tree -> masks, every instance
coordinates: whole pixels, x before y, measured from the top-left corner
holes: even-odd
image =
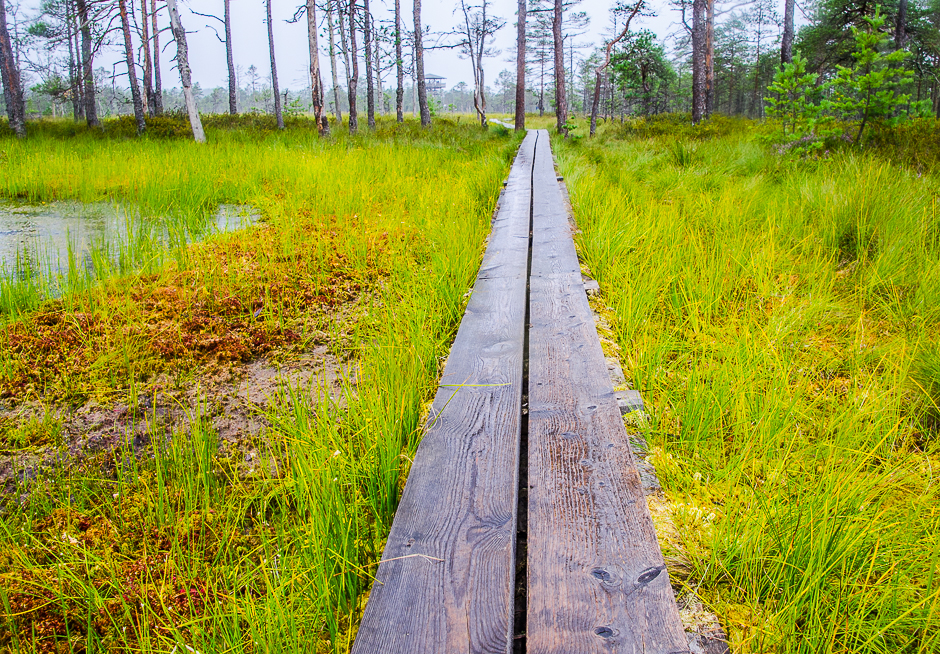
[[[118,0],[120,14],[125,47],[125,54],[128,73],[128,80],[130,85],[138,135],[143,134],[146,130],[144,106],[137,78],[134,57],[134,53],[126,4],[126,0]]]
[[[365,55],[367,90],[367,117],[369,129],[374,131],[375,127],[375,105],[373,75],[372,46],[371,14],[369,0],[363,0],[363,32]]]
[[[348,89],[349,113],[349,130],[350,134],[356,134],[358,127],[357,92],[359,75],[358,64],[358,53],[356,40],[355,17],[356,0],[349,0],[348,10],[350,47],[351,51],[349,57],[351,60],[351,74],[349,78]]]
[[[329,123],[324,114],[325,96],[319,62],[319,51],[317,39],[317,25],[314,0],[307,0],[306,9],[308,33],[308,47],[310,62],[311,96],[315,122],[321,135],[329,134]]]
[[[555,82],[555,96],[556,130],[567,138],[568,134],[567,119],[567,104],[565,80],[563,34],[562,34],[563,0],[554,0],[554,7],[552,28],[554,48]]]
[[[784,21],[784,26],[781,41],[781,64],[785,66],[793,61],[794,21],[795,0],[785,0]]]
[[[143,65],[143,83],[144,103],[147,109],[148,114],[152,116],[155,114],[153,83],[153,65],[150,44],[149,23],[148,6],[146,0],[141,1],[142,20],[140,25],[141,31],[141,46],[143,53],[144,60]]]
[[[16,65],[12,44],[7,24],[6,0],[0,0],[0,77],[3,83],[5,102],[10,126],[18,137],[23,139],[26,135],[25,126],[25,109],[19,71]]]
[[[163,109],[162,86],[161,80],[160,61],[159,30],[156,0],[150,0],[151,4],[151,10],[150,14],[152,19],[154,63],[154,111],[155,115],[163,115]],[[141,1],[146,3],[146,0]]]
[[[188,48],[184,29],[179,18],[177,0],[167,0],[167,6],[170,17],[172,32],[177,45],[177,64],[180,74],[185,103],[195,142],[204,143],[206,139],[205,135],[192,90],[191,71],[188,59]]]
[[[231,25],[231,15],[230,4],[231,0],[224,0],[224,29],[225,35],[226,57],[228,72],[228,94],[229,112],[232,116],[237,114],[237,83],[233,52]]]
[[[334,101],[334,116],[337,124],[342,125],[342,113],[340,105],[340,100],[337,67],[336,59],[335,42],[333,15],[333,0],[326,0],[329,50]]]
[[[691,30],[692,52],[692,123],[698,123],[707,116],[707,64],[706,57],[707,35],[707,5],[709,0],[692,0],[692,23]]]
[[[644,116],[650,116],[653,96],[661,84],[667,84],[676,76],[666,58],[664,48],[656,42],[654,34],[647,29],[628,36],[623,51],[612,58],[612,66],[622,87],[640,92]]]
[[[100,123],[97,112],[93,66],[93,58],[91,24],[86,0],[76,0],[76,5],[81,35],[81,50],[84,110],[86,120],[88,127],[98,127]]]
[[[278,129],[284,129],[284,124],[282,108],[278,82],[276,63],[272,14],[272,0],[266,0],[266,15],[270,62],[275,116]]]
[[[415,69],[418,98],[420,109],[421,123],[423,127],[428,128],[431,124],[431,116],[428,103],[425,77],[424,62],[423,29],[421,25],[421,0],[414,0],[413,11],[414,23]]]
[[[404,67],[402,47],[401,22],[401,15],[400,0],[395,0],[394,9],[394,32],[396,64],[396,119],[398,123],[403,123],[404,78]]]
[[[612,50],[629,32],[630,25],[634,17],[645,8],[645,0],[638,0],[631,6],[619,4],[615,7],[615,11],[622,11],[627,13],[627,19],[621,32],[605,46],[604,61],[595,71],[595,84],[593,97],[589,132],[591,136],[595,136],[602,83],[602,75],[610,64]]]
[[[470,58],[473,67],[474,87],[474,106],[483,128],[487,127],[485,88],[483,61],[484,56],[492,56],[500,53],[489,48],[497,31],[506,24],[497,18],[488,16],[489,4],[488,0],[483,0],[479,6],[468,6],[465,0],[460,0],[460,6],[464,20],[460,45],[464,54]]]
[[[518,0],[517,17],[516,72],[514,127],[515,131],[525,130],[525,87],[526,65],[526,0]]]
[[[808,73],[806,69],[806,59],[797,54],[791,63],[784,64],[776,74],[773,83],[766,89],[772,94],[765,99],[768,105],[767,115],[780,119],[782,126],[782,137],[791,139],[800,137],[810,132],[814,127],[819,107],[814,104],[809,96],[815,85],[818,75],[814,73]]]

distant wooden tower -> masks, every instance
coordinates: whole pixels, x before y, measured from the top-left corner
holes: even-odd
[[[446,87],[445,82],[446,78],[435,74],[425,74],[425,79],[427,92],[442,100]]]

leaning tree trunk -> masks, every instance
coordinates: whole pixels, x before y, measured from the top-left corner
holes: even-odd
[[[152,82],[153,76],[153,67],[150,42],[148,8],[145,0],[141,4],[142,19],[141,26],[141,43],[144,57],[143,76],[144,103],[150,116],[155,115],[154,95]]]
[[[794,24],[795,0],[785,0],[784,20],[784,24],[781,43],[781,65],[792,63],[792,51],[794,39]],[[907,0],[901,0],[903,3]]]
[[[375,105],[373,75],[372,54],[372,43],[371,17],[369,0],[363,0],[363,32],[365,51],[366,77],[367,85],[367,117],[369,129],[375,130]]]
[[[351,134],[356,134],[358,127],[358,118],[357,97],[359,72],[358,67],[358,54],[356,38],[355,19],[355,14],[356,0],[349,0],[349,27],[351,70],[348,87],[349,115],[349,130]]]
[[[413,10],[415,35],[415,59],[416,77],[418,100],[420,108],[421,122],[423,127],[430,127],[431,123],[431,118],[427,95],[424,65],[423,30],[421,26],[421,0],[414,0],[414,6]]]
[[[206,140],[205,135],[192,90],[191,71],[188,60],[188,48],[185,33],[179,17],[177,0],[166,0],[171,23],[171,29],[177,44],[177,65],[180,73],[186,107],[195,141],[203,144]]]
[[[237,81],[233,53],[231,26],[230,0],[224,0],[224,23],[225,39],[228,74],[228,88],[229,112],[232,116],[237,114]]]
[[[151,0],[151,13],[153,33],[154,75],[154,99],[155,115],[163,115],[163,104],[160,62],[159,30],[156,0]]]
[[[395,0],[394,12],[395,14],[395,42],[396,64],[396,80],[397,84],[396,93],[396,119],[398,123],[403,123],[404,75],[401,29],[401,17],[400,0]]]
[[[332,6],[333,8],[333,0],[327,0],[327,15],[329,42],[329,50],[334,101],[334,116],[338,125],[342,126],[342,111],[341,111],[336,57],[334,27]]]
[[[125,47],[125,53],[128,72],[128,79],[130,84],[138,135],[143,134],[146,130],[144,106],[137,78],[134,57],[134,53],[126,5],[126,0],[118,0],[119,10]]]
[[[307,14],[308,38],[308,48],[310,60],[311,97],[315,120],[320,135],[328,135],[330,130],[328,120],[324,115],[325,97],[319,63],[319,51],[317,39],[317,26],[314,0],[307,0],[306,10]]]
[[[693,0],[693,17],[691,38],[692,42],[692,122],[696,124],[705,118],[707,97],[706,75],[707,66],[706,61],[706,17],[708,0]]]
[[[272,81],[272,87],[274,95],[274,109],[278,129],[283,130],[284,124],[276,65],[274,41],[271,0],[266,0],[267,25]]]
[[[526,0],[519,0],[517,14],[517,42],[515,102],[514,129],[520,131],[525,129],[525,86],[526,60],[525,56],[526,46],[526,13],[527,7]]]
[[[5,102],[10,126],[18,138],[26,137],[25,122],[25,111],[19,73],[17,69],[10,36],[7,25],[5,0],[0,0],[0,77],[3,83]]]
[[[567,120],[567,104],[565,79],[562,24],[563,0],[555,0],[552,25],[552,29],[554,45],[555,89],[556,111],[556,128],[559,134],[568,137]]]
[[[81,35],[81,52],[83,79],[83,96],[85,103],[85,113],[87,125],[91,127],[98,127],[100,123],[97,113],[96,98],[93,71],[92,38],[88,12],[87,0],[76,0],[76,5],[79,18]]]

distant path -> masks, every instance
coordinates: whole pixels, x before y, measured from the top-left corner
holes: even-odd
[[[547,130],[529,131],[513,164],[477,280],[448,361],[388,539],[353,650],[354,654],[484,652],[677,654],[689,651],[587,300],[561,189],[555,175]]]

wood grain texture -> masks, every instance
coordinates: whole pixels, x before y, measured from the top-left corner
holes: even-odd
[[[535,202],[532,273],[530,286],[528,473],[528,575],[527,650],[529,654],[605,652],[668,654],[688,651],[672,590],[630,450],[579,270],[570,270],[577,261],[569,230],[565,244],[556,207],[565,207],[550,200],[545,206]],[[537,151],[534,198],[560,196],[550,156]],[[549,141],[540,137],[538,150]]]
[[[516,158],[494,224],[484,261],[450,355],[388,539],[353,650],[354,654],[439,652],[504,653],[511,651],[512,642],[517,489],[531,168],[535,134],[528,135]]]

